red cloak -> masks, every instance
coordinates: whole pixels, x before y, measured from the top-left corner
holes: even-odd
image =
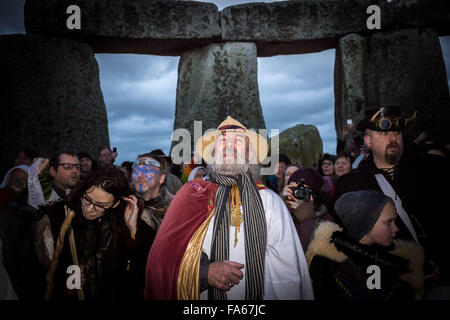
[[[215,205],[214,201],[218,185],[201,179],[197,179],[186,183],[177,193],[173,199],[167,211],[155,238],[148,256],[146,271],[145,299],[150,300],[177,300],[177,281],[181,262],[189,242],[195,232],[208,217],[210,211]],[[258,190],[267,188],[260,184],[256,184]]]
[[[177,281],[180,265],[187,246],[193,234],[208,217],[208,201],[211,195],[214,200],[218,185],[199,179],[187,183],[179,190],[173,199],[167,211],[150,250],[147,263],[146,274],[145,299],[168,300],[177,300]]]

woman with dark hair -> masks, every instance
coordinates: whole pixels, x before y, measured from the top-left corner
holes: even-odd
[[[334,165],[336,160],[336,156],[326,153],[325,152],[321,158],[320,158],[319,162],[318,171],[322,176],[326,176],[333,177],[335,174],[334,169]]]
[[[318,171],[323,177],[324,182],[322,187],[321,192],[327,199],[334,199],[335,183],[335,165],[336,157],[325,152],[319,161]]]
[[[330,214],[331,205],[321,192],[322,187],[324,183],[321,175],[315,170],[311,168],[304,168],[296,171],[292,174],[283,190],[283,197],[293,217],[296,228],[304,251],[306,252],[309,242],[318,224],[323,221],[332,221]],[[300,182],[302,182],[304,190],[298,189],[301,187]],[[304,198],[300,197],[303,192]]]
[[[47,292],[46,297],[56,299],[73,298],[77,297],[77,291],[70,288],[68,278],[72,275],[67,273],[68,267],[75,264],[74,258],[74,250],[71,242],[70,227],[66,233],[62,250],[58,251],[58,238],[66,220],[65,207],[74,212],[74,216],[71,222],[76,251],[81,271],[81,288],[87,300],[142,299],[143,290],[145,282],[145,270],[148,253],[156,233],[141,219],[136,197],[132,195],[129,183],[123,172],[113,167],[101,167],[87,175],[81,184],[74,189],[69,200],[58,202],[47,209],[47,214],[51,222],[52,236],[56,244],[50,271],[57,260],[57,266],[54,273],[54,281],[49,283],[49,275],[47,275],[47,289],[53,288],[52,293]]]

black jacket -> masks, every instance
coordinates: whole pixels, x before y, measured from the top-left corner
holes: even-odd
[[[450,180],[449,170],[446,160],[440,156],[430,155],[423,155],[411,152],[404,152],[397,167],[394,181],[385,175],[385,176],[401,199],[403,207],[409,215],[418,237],[420,243],[425,249],[426,254],[444,269],[449,270],[448,256],[443,249],[450,244],[447,235],[450,222],[449,207],[445,201],[449,189],[446,185]],[[385,173],[375,166],[372,155],[367,158],[361,162],[358,168],[339,178],[336,185],[335,196],[336,201],[343,193],[360,190],[374,190],[381,191],[374,175],[378,173]],[[400,228],[396,238],[412,240],[412,237],[400,218],[397,218],[396,224]]]

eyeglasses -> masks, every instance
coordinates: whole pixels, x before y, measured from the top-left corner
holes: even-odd
[[[369,120],[376,125],[378,129],[383,130],[388,130],[394,127],[397,129],[401,130],[405,128],[406,128],[407,124],[413,120],[414,120],[417,114],[416,110],[413,115],[409,118],[403,118],[391,119],[384,117],[379,118],[381,119],[376,120],[377,116],[380,114],[381,110],[380,110]]]
[[[110,208],[104,205],[101,205],[96,203],[85,194],[84,194],[81,199],[82,203],[83,206],[87,207],[91,205],[92,205],[95,211],[99,212],[103,212]]]
[[[72,170],[73,166],[74,167],[78,170],[80,170],[81,165],[79,164],[65,163],[61,163],[57,165],[60,166],[64,166],[62,167],[66,170]]]

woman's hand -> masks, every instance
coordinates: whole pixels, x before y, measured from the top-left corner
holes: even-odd
[[[294,182],[290,182],[287,186],[284,187],[283,192],[283,196],[286,203],[289,208],[294,209],[294,210],[301,205],[305,203],[305,202],[306,201],[295,198],[293,192],[291,188],[294,188],[298,186],[298,183]],[[314,201],[312,194],[310,194],[310,202]],[[307,187],[306,183],[303,185]]]
[[[292,187],[296,187],[298,184],[295,182],[291,182],[283,188],[283,195],[285,202],[289,208],[293,209],[297,208],[300,203],[300,200],[296,199],[293,194]]]
[[[137,198],[133,195],[128,196],[130,197],[122,197],[123,200],[127,201],[127,205],[125,209],[124,216],[125,222],[131,233],[133,235],[136,233],[137,229],[137,221],[139,210],[139,208],[137,204]]]

